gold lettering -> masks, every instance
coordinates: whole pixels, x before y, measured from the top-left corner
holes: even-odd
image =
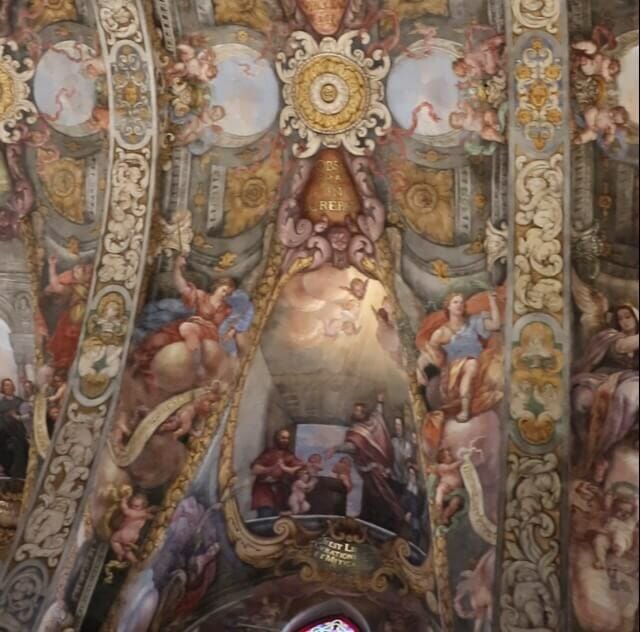
[[[328,172],[335,171],[337,171],[339,167],[339,163],[337,161],[333,160],[326,160],[324,161],[320,161],[319,164],[321,168]]]

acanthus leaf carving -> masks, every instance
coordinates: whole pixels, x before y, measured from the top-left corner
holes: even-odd
[[[549,158],[530,160],[525,156],[518,156],[515,161],[516,175],[515,191],[517,206],[515,217],[516,229],[516,246],[514,283],[516,295],[514,309],[520,315],[530,312],[543,310],[558,314],[562,312],[563,307],[561,274],[564,266],[563,262],[561,237],[563,226],[563,210],[562,206],[564,177],[563,168],[564,156],[560,153],[556,153]]]

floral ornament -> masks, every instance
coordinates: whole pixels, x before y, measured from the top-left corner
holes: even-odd
[[[296,157],[303,158],[312,156],[323,146],[333,148],[343,146],[354,155],[364,155],[375,148],[375,141],[369,132],[378,137],[384,136],[391,127],[391,114],[383,102],[384,92],[382,82],[391,67],[389,57],[378,49],[369,55],[364,48],[370,40],[370,34],[351,30],[337,39],[326,37],[318,44],[310,34],[296,30],[287,42],[292,54],[278,53],[276,67],[280,79],[284,82],[283,97],[285,104],[280,117],[280,129],[285,136],[296,135],[300,141],[293,144],[293,152]]]
[[[20,61],[16,60],[13,55],[18,51],[18,44],[12,40],[0,38],[0,141],[7,144],[19,142],[21,135],[17,128],[18,122],[23,120],[33,124],[36,120],[37,112],[34,104],[29,100],[30,94],[30,89],[27,83],[34,75],[34,61],[27,57]]]
[[[562,123],[563,117],[560,106],[559,93],[562,72],[559,59],[554,57],[552,50],[539,38],[534,38],[524,52],[522,58],[517,64],[515,73],[519,104],[515,114],[517,124],[522,127],[526,137],[532,142],[536,150],[542,151],[554,137],[555,131]]]

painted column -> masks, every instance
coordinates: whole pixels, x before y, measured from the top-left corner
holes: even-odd
[[[102,231],[78,354],[69,376],[69,389],[50,449],[18,530],[0,580],[0,630],[14,632],[40,629],[46,620],[60,615],[54,601],[65,589],[81,543],[84,509],[92,479],[95,457],[104,444],[116,403],[138,302],[146,254],[154,193],[158,132],[153,59],[142,0],[92,0],[110,88],[109,177]]]
[[[509,149],[509,295],[506,331],[506,370],[507,434],[504,477],[502,528],[498,545],[498,578],[495,628],[504,631],[533,629],[568,630],[569,601],[566,596],[567,526],[567,484],[569,431],[568,380],[570,345],[569,231],[570,209],[569,44],[566,3],[556,0],[535,3],[528,0],[509,0],[506,5],[509,60],[510,120]]]

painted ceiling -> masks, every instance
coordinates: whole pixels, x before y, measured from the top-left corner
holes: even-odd
[[[0,399],[0,630],[211,631],[358,631],[638,631],[638,7],[625,0],[33,0],[0,0],[0,315],[9,333]]]

